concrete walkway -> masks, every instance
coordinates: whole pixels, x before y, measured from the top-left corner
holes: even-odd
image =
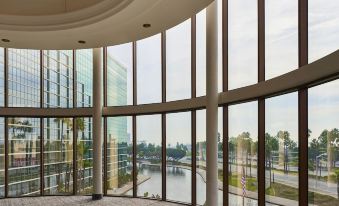
[[[14,198],[0,199],[0,205],[3,206],[47,206],[45,205],[52,206],[178,206],[181,204],[176,204],[172,203],[159,201],[136,198],[107,197],[105,197],[101,200],[96,201],[92,201],[90,196],[51,196],[49,197],[34,197]]]

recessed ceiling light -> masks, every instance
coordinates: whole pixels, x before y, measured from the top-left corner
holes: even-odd
[[[79,40],[78,43],[83,44],[85,44],[87,42],[83,40]]]
[[[150,25],[152,24],[147,23],[143,24],[144,29],[145,28],[148,28],[152,26]]]
[[[0,40],[7,43],[11,41],[8,39],[2,39]]]

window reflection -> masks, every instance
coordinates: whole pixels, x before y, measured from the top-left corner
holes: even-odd
[[[283,205],[294,205],[298,204],[298,193],[299,155],[298,132],[298,93],[292,93],[267,99],[265,101],[266,110],[265,114],[266,122],[265,126],[266,130],[265,135],[265,156],[266,182],[265,186],[266,190],[266,201],[276,204]]]
[[[257,205],[258,193],[257,169],[258,149],[258,109],[257,111],[258,106],[257,102],[250,102],[241,104],[229,106],[229,140],[228,144],[229,150],[228,158],[229,164],[229,195],[229,205]]]
[[[132,44],[130,43],[109,47],[107,49],[107,106],[117,106],[130,105],[132,104],[133,86],[132,78],[133,69]]]
[[[4,48],[1,48],[0,46],[0,105],[1,107],[4,106]]]
[[[137,42],[137,63],[136,61],[137,67],[137,104],[144,104],[161,102],[161,34],[157,34],[157,35],[141,40]]]
[[[292,0],[274,1],[276,0],[266,0],[265,11],[266,18],[265,19],[265,25],[266,33],[265,37],[266,55],[265,61],[266,69],[265,73],[266,79],[270,79],[288,72],[294,69],[298,68],[298,1]]]
[[[40,195],[40,119],[36,118],[20,118],[17,117],[13,118],[8,118],[8,131],[7,129],[8,136],[8,157],[9,161],[8,170],[8,178],[9,182],[8,187],[9,197],[26,196],[31,196]]]
[[[75,118],[75,126],[77,133],[77,157],[76,155],[77,163],[77,194],[91,194],[93,189],[93,148],[92,125],[92,118]]]
[[[206,110],[200,110],[196,111],[196,159],[197,169],[196,180],[197,190],[196,188],[197,196],[197,204],[204,205],[206,200]],[[223,187],[222,189],[223,181],[223,148],[222,144],[223,140],[223,118],[222,114],[223,108],[219,107],[218,112],[218,205],[223,205]]]
[[[62,107],[69,108],[73,107],[73,52],[70,50],[61,51],[55,50],[47,50],[43,51],[44,83],[44,107]]]
[[[257,1],[249,0],[230,0],[228,5],[229,29],[228,39],[229,65],[228,78],[229,86],[228,84],[230,90],[246,86],[257,83],[257,79],[258,51],[257,40],[258,36],[257,21]]]
[[[77,107],[90,107],[92,106],[93,84],[93,50],[91,49],[83,49],[81,50],[77,50],[76,53],[76,64],[77,80],[76,78],[77,84]]]
[[[191,157],[192,153],[191,150],[192,146],[191,141],[191,112],[182,113],[166,114],[166,136],[167,140],[166,145],[166,168],[167,190],[166,188],[167,195],[167,199],[182,202],[191,203],[191,194],[192,166]]]
[[[14,49],[8,49],[8,102],[8,106],[13,107],[40,107],[40,50]]]
[[[3,197],[4,197],[5,189],[5,153],[5,139],[4,122],[4,118],[0,118],[0,198]]]
[[[339,181],[339,134],[339,130],[338,126],[339,122],[338,113],[339,94],[338,89],[339,85],[339,81],[335,79],[335,81],[311,88],[309,90],[308,112],[309,118],[308,159],[309,189],[308,197],[310,204],[319,205],[338,205],[339,203],[338,197],[339,193],[338,189]]]
[[[206,9],[201,10],[196,16],[196,96],[205,96],[206,94]]]
[[[187,99],[191,97],[191,21],[190,19],[166,31],[166,70],[167,74],[166,89],[166,95],[167,101],[171,101],[183,99]]]
[[[55,195],[72,194],[73,190],[73,125],[73,118],[45,118],[44,121],[44,188],[44,195]]]
[[[308,0],[308,26],[309,38],[308,36],[309,44],[308,46],[309,50],[309,62],[312,62],[331,53],[335,51],[339,48],[339,42],[338,37],[339,31],[339,27],[337,22],[339,21],[339,12],[338,14],[339,6],[339,2],[336,0]]]
[[[202,9],[199,13],[196,14],[196,95],[197,97],[206,95],[206,9]],[[222,50],[222,11],[222,0],[217,0],[217,10],[218,20],[217,24],[218,28],[218,92],[222,92],[222,71],[223,67]]]
[[[118,195],[120,196],[124,195],[128,195],[132,194],[133,189],[132,162],[132,147],[133,143],[132,138],[132,117],[111,117],[107,119],[107,171],[107,194]]]
[[[162,155],[161,142],[162,138],[161,134],[161,115],[149,115],[147,116],[137,116],[137,129],[136,133],[137,143],[137,156],[136,154],[137,162],[137,195],[146,198],[161,199],[162,195],[162,176],[161,169]]]

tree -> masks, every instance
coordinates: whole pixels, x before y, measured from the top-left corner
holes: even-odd
[[[279,165],[283,165],[284,169],[284,172],[287,173],[288,171],[288,161],[289,163],[288,156],[288,150],[290,150],[292,151],[297,149],[297,145],[290,137],[290,133],[287,131],[280,131],[277,133],[277,137],[279,140]]]
[[[170,158],[171,158],[175,161],[177,161],[184,157],[185,157],[186,153],[186,151],[182,149],[174,148],[167,148],[166,153],[166,155]]]
[[[69,139],[69,131],[72,124],[72,120],[69,118],[55,118],[54,121],[58,126],[59,130],[58,129],[58,134],[60,142],[58,145],[59,146],[61,151],[58,155],[57,161],[59,162],[57,165],[57,170],[58,174],[56,177],[57,179],[58,189],[60,193],[61,191],[64,186],[63,182],[61,182],[61,173],[63,172],[63,168],[65,160],[65,142],[64,127],[66,124],[67,139]],[[66,169],[66,176],[67,176],[69,172],[67,167]],[[68,188],[66,185],[65,189],[67,190]]]
[[[17,129],[22,132],[22,136],[21,138],[25,140],[26,144],[26,149],[25,147],[26,153],[26,161],[28,161],[30,165],[31,163],[32,165],[32,151],[33,143],[31,138],[28,140],[26,136],[27,133],[31,133],[33,131],[32,126],[32,125],[28,120],[24,120],[26,121],[21,122],[21,126]]]
[[[81,190],[81,186],[83,190],[84,188],[84,178],[85,180],[84,171],[84,163],[83,159],[85,154],[89,151],[88,145],[84,145],[84,142],[82,141],[78,141],[77,144],[77,166],[78,180],[74,180],[76,181],[81,180],[82,177],[82,180],[79,185],[78,190],[79,191]],[[84,132],[86,128],[85,126],[85,122],[84,118],[76,118],[75,121],[75,125],[71,125],[71,130],[78,133],[77,136],[81,131],[82,133]]]
[[[8,126],[12,131],[12,137],[10,138],[15,139],[16,137],[16,132],[20,127],[21,122],[19,118],[9,118]],[[15,141],[12,140],[11,143],[11,151],[9,152],[14,153],[14,147]],[[11,155],[11,165],[14,166],[14,155]]]
[[[272,181],[272,176],[271,172],[273,165],[272,158],[273,160],[273,153],[274,151],[278,151],[279,147],[279,139],[278,141],[277,137],[272,136],[268,133],[265,133],[265,147],[266,159],[265,164],[269,163],[268,167],[270,168],[270,184]],[[266,166],[267,168],[267,165]]]
[[[327,133],[327,162],[328,176],[328,180],[330,181],[334,181],[333,170],[335,158],[335,143],[339,138],[339,130],[336,128],[333,129]]]

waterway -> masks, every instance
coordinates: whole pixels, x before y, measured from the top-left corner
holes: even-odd
[[[167,199],[177,201],[191,203],[191,170],[183,168],[177,167],[166,167],[167,189],[166,187],[167,195]],[[161,167],[156,165],[144,165],[139,167],[138,174],[151,177],[150,179],[138,185],[138,196],[145,196],[147,193],[149,198],[150,197],[158,195],[161,197]],[[197,203],[202,206],[205,202],[206,194],[206,183],[201,175],[197,174],[196,185],[197,183]],[[229,194],[229,205],[234,206],[243,205],[243,199],[241,196]],[[245,205],[249,205],[253,206],[257,205],[257,201],[255,200],[244,198]],[[218,194],[218,205],[222,205],[223,197],[223,191],[219,189]]]

